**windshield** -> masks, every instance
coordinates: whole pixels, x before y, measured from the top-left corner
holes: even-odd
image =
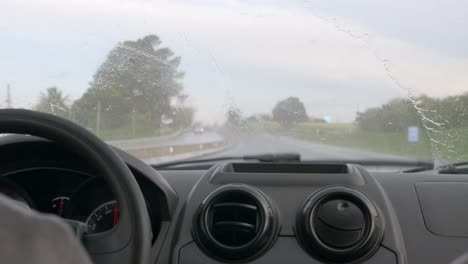
[[[85,0],[75,1],[51,0],[3,1],[0,5],[0,108],[27,108],[59,115],[82,125],[106,141],[152,164],[188,158],[242,155],[261,153],[298,152],[305,160],[324,159],[367,159],[371,160],[400,159],[434,160],[439,164],[468,160],[468,66],[467,1],[381,1],[365,0],[247,1],[237,0],[217,1]]]

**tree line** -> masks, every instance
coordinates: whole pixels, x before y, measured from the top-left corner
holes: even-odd
[[[369,108],[362,112],[357,112],[354,122],[358,128],[365,131],[378,132],[406,132],[409,126],[417,126],[427,128],[429,132],[443,129],[462,128],[468,128],[468,93],[460,95],[441,98],[432,98],[425,95],[413,98],[412,97],[392,99],[381,106],[377,107]],[[284,128],[289,128],[293,127],[299,123],[309,121],[317,123],[325,123],[325,120],[321,118],[315,118],[308,116],[306,109],[304,105],[298,97],[289,97],[276,103],[271,113],[265,114],[257,114],[244,119],[251,122],[268,121],[273,121],[279,124]],[[238,124],[243,120],[240,112],[235,109],[227,114],[231,123]]]
[[[229,108],[226,114],[227,118],[227,123],[231,125],[238,126],[245,122],[255,122],[274,121],[278,123],[285,128],[290,128],[299,123],[311,120],[302,101],[297,97],[292,96],[277,102],[272,110],[271,114],[256,114],[246,118],[242,118],[242,113],[238,107],[232,106]],[[323,122],[322,118],[318,122]],[[311,119],[317,121],[317,119]]]
[[[162,46],[162,42],[157,35],[149,35],[136,40],[118,43],[108,54],[93,76],[88,88],[81,97],[73,102],[57,87],[51,87],[41,94],[38,104],[33,108],[37,110],[51,113],[68,118],[98,133],[103,132],[116,133],[120,131],[123,136],[146,136],[164,127],[178,129],[190,126],[193,122],[195,109],[187,104],[188,95],[184,93],[182,82],[185,73],[179,70],[181,58],[175,55],[171,49]],[[468,103],[468,93],[462,95],[443,98],[433,98],[426,96],[393,99],[379,107],[370,108],[362,112],[358,112],[355,122],[360,129],[378,132],[389,131],[393,132],[404,131],[410,126],[449,128],[468,127],[468,118],[465,117]],[[252,116],[244,120],[241,110],[233,105],[226,111],[227,123],[236,126],[245,121],[275,121],[285,128],[290,128],[304,121],[325,122],[320,118],[310,118],[305,107],[298,97],[289,97],[277,102],[270,113]]]
[[[468,120],[467,116],[468,112],[468,93],[457,96],[451,96],[443,98],[433,98],[426,96],[422,96],[415,98],[402,98],[394,99],[378,107],[367,109],[366,111],[357,113],[356,122],[361,129],[369,131],[382,132],[388,131],[393,132],[406,131],[409,126],[418,126],[438,130],[442,129],[463,128],[468,127]]]
[[[102,131],[124,131],[131,136],[135,136],[164,127],[180,128],[189,126],[193,123],[194,109],[187,105],[188,96],[184,93],[181,81],[185,73],[179,70],[181,58],[177,56],[168,48],[162,46],[162,42],[157,35],[149,35],[134,41],[125,41],[117,44],[109,53],[94,75],[85,93],[78,99],[71,103],[67,103],[68,99],[58,87],[51,87],[41,94],[39,102],[36,106],[36,110],[53,113],[70,119],[81,125],[97,132]]]

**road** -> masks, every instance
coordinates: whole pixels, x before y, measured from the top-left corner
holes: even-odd
[[[233,146],[223,151],[210,155],[204,155],[204,158],[209,158],[215,156],[241,156],[247,154],[267,153],[286,152],[293,152],[301,154],[301,160],[355,160],[390,159],[401,158],[396,156],[340,147],[310,142],[282,136],[275,136],[267,134],[245,134],[238,137]]]
[[[203,150],[191,153],[150,158],[146,162],[153,163],[158,163],[183,159],[202,158],[207,158],[225,156],[241,156],[249,154],[288,152],[300,153],[302,160],[332,160],[336,161],[359,160],[393,160],[402,158],[393,155],[377,153],[366,151],[323,144],[291,138],[283,136],[276,136],[268,134],[240,133],[236,138],[220,149]],[[120,142],[120,148],[127,150],[146,148],[177,146],[200,144],[219,142],[223,141],[223,137],[218,133],[209,131],[204,133],[198,134],[191,132],[186,132],[170,137],[151,138]]]

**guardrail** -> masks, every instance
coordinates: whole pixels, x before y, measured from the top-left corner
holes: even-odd
[[[185,131],[180,131],[172,134],[155,137],[140,138],[132,139],[119,140],[105,141],[111,145],[115,146],[124,150],[137,149],[146,147],[149,145],[155,146],[159,145],[163,145],[168,142],[175,139],[181,135],[182,134],[187,132]]]
[[[126,151],[135,156],[141,159],[146,159],[162,157],[170,156],[174,156],[182,154],[199,152],[203,151],[204,153],[208,150],[217,150],[225,146],[225,141],[216,141],[218,142],[204,143],[200,144],[180,145],[170,146],[154,147],[138,149],[131,149]]]
[[[160,137],[126,140],[114,141],[107,142],[110,144],[120,148],[133,155],[143,160],[152,160],[154,163],[161,159],[165,161],[178,159],[179,156],[191,156],[191,157],[208,153],[218,151],[226,146],[226,141],[221,135],[215,132],[207,132],[203,134],[195,134],[191,132],[182,132],[175,135]]]

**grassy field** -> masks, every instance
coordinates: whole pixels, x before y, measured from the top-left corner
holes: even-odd
[[[352,124],[319,124],[305,123],[299,125],[292,129],[286,132],[286,134],[297,138],[328,144],[377,152],[424,159],[428,159],[432,157],[431,151],[431,147],[429,139],[425,134],[421,134],[420,141],[413,143],[408,143],[406,133],[390,132],[380,133],[361,131]]]
[[[285,129],[273,122],[264,122],[260,125],[250,124],[247,127],[251,130],[261,130],[272,133],[320,143],[352,148],[396,155],[421,159],[431,159],[434,157],[441,157],[441,160],[449,162],[468,161],[468,129],[459,129],[443,130],[442,133],[429,133],[428,135],[424,129],[420,129],[420,138],[419,142],[407,142],[407,132],[374,132],[362,131],[353,124],[347,123],[323,124],[325,123],[312,123],[308,122],[300,124],[290,129]]]

